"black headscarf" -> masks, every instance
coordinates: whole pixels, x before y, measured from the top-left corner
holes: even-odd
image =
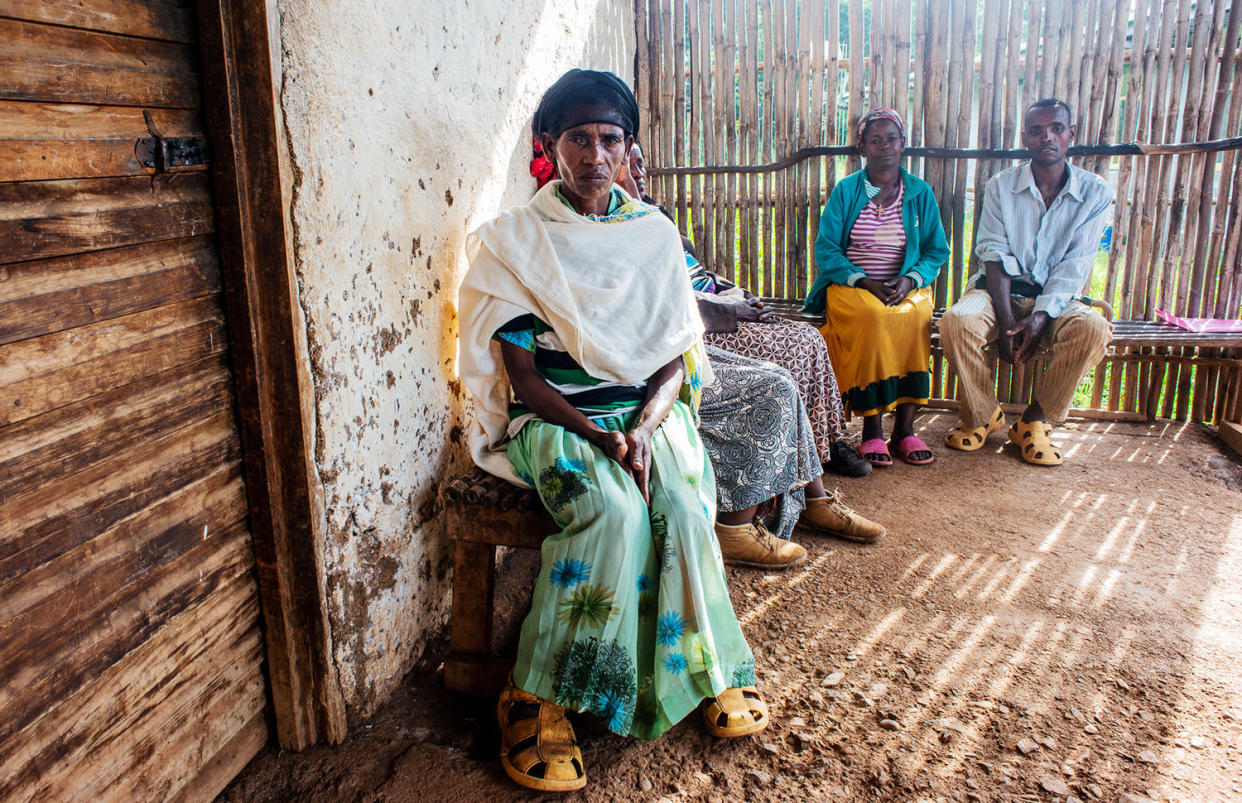
[[[536,137],[546,132],[555,138],[567,129],[589,123],[607,123],[620,126],[627,135],[636,135],[639,124],[639,109],[634,94],[621,78],[611,72],[579,69],[571,69],[559,78],[544,94],[532,120],[532,131]]]

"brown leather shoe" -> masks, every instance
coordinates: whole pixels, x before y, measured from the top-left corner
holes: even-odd
[[[818,534],[831,535],[862,543],[871,543],[885,535],[886,531],[884,527],[863,517],[844,504],[839,491],[835,490],[826,497],[809,499],[798,523],[802,527]]]
[[[748,524],[740,525],[727,525],[716,522],[715,531],[721,548],[723,559],[726,564],[773,569],[784,569],[800,563],[806,556],[806,550],[799,545],[777,538],[760,521],[756,520]]]

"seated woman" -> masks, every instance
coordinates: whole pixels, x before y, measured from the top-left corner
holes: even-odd
[[[568,791],[585,785],[585,770],[564,708],[596,714],[616,733],[655,739],[706,700],[703,716],[708,731],[717,736],[743,736],[764,729],[768,708],[754,687],[754,658],[732,609],[713,526],[715,491],[711,466],[697,432],[693,409],[703,380],[702,327],[694,305],[675,228],[653,208],[627,198],[612,186],[638,125],[638,106],[628,87],[612,73],[571,70],[546,92],[535,115],[545,152],[555,160],[561,178],[544,186],[530,201],[481,226],[470,239],[471,265],[461,289],[461,371],[477,408],[471,436],[472,453],[480,467],[514,482],[532,485],[562,531],[546,539],[530,612],[523,624],[514,673],[498,704],[502,767],[520,785],[543,791]]]
[[[840,475],[855,477],[866,476],[872,470],[844,440],[845,416],[833,366],[822,336],[809,324],[785,320],[765,310],[757,298],[727,280],[708,271],[699,263],[689,240],[682,238],[687,261],[707,333],[704,342],[730,353],[776,364],[788,371],[795,379],[809,418],[820,459],[826,469]],[[657,203],[647,195],[645,163],[641,145],[635,141],[619,184],[632,196],[653,204]]]
[[[891,448],[910,464],[928,464],[935,459],[927,444],[913,433],[915,411],[930,397],[929,356],[933,282],[950,254],[931,187],[899,166],[905,142],[901,118],[894,110],[881,108],[870,111],[858,122],[859,149],[866,161],[864,169],[836,183],[821,218],[814,252],[819,272],[803,311],[827,313],[822,331],[840,380],[846,388],[845,409],[863,417],[862,458],[876,466],[892,466]],[[891,440],[884,442],[882,416],[887,411],[895,411]]]
[[[716,381],[704,387],[700,411],[700,430],[716,476],[718,510],[716,530],[726,563],[767,568],[787,568],[806,557],[803,547],[779,542],[790,539],[796,525],[817,534],[838,536],[861,542],[873,542],[884,535],[885,529],[845,506],[838,491],[828,494],[823,486],[821,460],[815,433],[797,383],[784,367],[709,344],[707,353]],[[635,197],[643,193],[641,152],[636,145],[617,183]],[[723,316],[715,311],[732,309],[734,302],[720,303],[713,294],[697,301],[709,334]],[[809,335],[809,352],[821,352],[827,371],[827,385],[836,393],[822,337],[813,327],[803,325]],[[765,517],[758,516],[760,508],[772,511]],[[690,254],[686,259],[698,265]]]

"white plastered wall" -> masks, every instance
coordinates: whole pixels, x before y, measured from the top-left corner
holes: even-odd
[[[293,169],[294,246],[300,303],[305,316],[316,404],[314,458],[324,505],[322,552],[335,660],[352,721],[369,714],[410,669],[435,653],[446,623],[450,596],[451,556],[437,497],[440,482],[469,463],[463,435],[470,405],[456,374],[456,294],[465,269],[465,234],[504,206],[526,201],[534,187],[527,171],[530,116],[543,90],[570,66],[610,69],[632,82],[634,43],[633,9],[629,0],[277,0],[282,76],[281,103]]]

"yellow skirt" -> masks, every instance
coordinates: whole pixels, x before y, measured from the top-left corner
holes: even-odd
[[[913,290],[899,305],[889,307],[865,289],[833,284],[826,291],[826,324],[822,327],[846,411],[863,416],[889,411],[901,403],[926,404],[930,395],[931,377],[929,372],[930,338],[933,298],[931,287]]]

